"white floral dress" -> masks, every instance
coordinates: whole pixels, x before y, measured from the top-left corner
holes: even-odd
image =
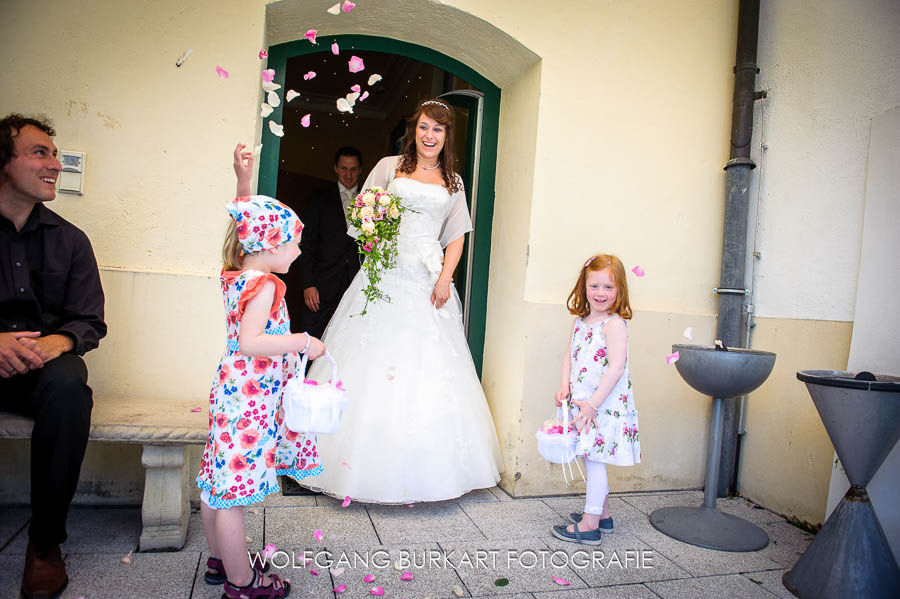
[[[582,454],[586,459],[618,466],[628,466],[640,463],[640,447],[638,427],[638,413],[635,408],[627,352],[624,372],[610,393],[600,405],[594,420],[594,426],[582,432],[593,440],[580,439],[579,447],[586,447],[590,442],[590,449]],[[570,386],[573,399],[581,401],[590,398],[596,390],[602,377],[609,367],[604,329],[606,324],[619,316],[615,315],[595,324],[586,324],[582,318],[576,319],[571,339],[571,363]]]
[[[198,486],[210,494],[209,506],[217,509],[258,503],[267,495],[279,491],[277,475],[286,475],[299,480],[322,472],[315,436],[292,432],[285,427],[281,399],[283,386],[296,373],[298,356],[294,354],[268,357],[247,357],[240,353],[239,342],[241,319],[247,302],[261,291],[266,281],[271,280],[276,284],[276,294],[265,330],[266,334],[290,334],[290,323],[284,299],[285,284],[275,276],[252,270],[223,272],[221,278],[227,318],[227,343],[209,397],[209,434],[197,480]]]

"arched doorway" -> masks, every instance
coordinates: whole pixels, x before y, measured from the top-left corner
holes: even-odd
[[[275,82],[287,89],[287,83],[295,80],[298,66],[304,64],[304,56],[315,60],[316,55],[331,56],[331,43],[337,43],[340,48],[340,58],[346,73],[346,62],[354,52],[384,59],[389,55],[427,64],[448,75],[440,94],[434,94],[434,87],[425,95],[442,95],[454,105],[466,124],[466,145],[462,171],[466,184],[475,233],[469,237],[461,266],[463,270],[459,288],[465,304],[468,340],[477,371],[481,373],[484,345],[497,146],[500,100],[500,88],[461,62],[429,48],[388,38],[354,35],[321,36],[315,46],[304,39],[274,45],[269,48],[268,68],[276,70]],[[263,194],[275,195],[279,187],[279,176],[284,177],[286,170],[280,170],[285,160],[281,154],[282,141],[265,126],[262,131],[263,146],[260,158],[258,191]],[[283,125],[286,118],[299,121],[292,117],[293,106],[282,101],[269,118]],[[325,104],[309,109],[314,118],[332,116],[338,112],[332,100],[330,108]],[[380,156],[369,156],[367,161],[369,169]],[[364,71],[359,78],[364,82],[371,71]],[[330,69],[323,77],[338,72]],[[319,148],[320,152],[328,154],[328,148]],[[303,95],[303,85],[295,88]],[[388,143],[383,155],[389,153]]]

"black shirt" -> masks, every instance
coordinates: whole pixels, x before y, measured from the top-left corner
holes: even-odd
[[[42,335],[65,334],[74,340],[74,353],[81,355],[97,347],[108,330],[104,321],[104,297],[97,265],[89,239],[82,231],[38,202],[34,207],[21,231],[17,232],[12,222],[0,215],[0,332],[40,331]]]

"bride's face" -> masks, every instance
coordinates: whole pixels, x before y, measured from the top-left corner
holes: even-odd
[[[440,153],[443,148],[446,134],[445,126],[424,114],[421,114],[417,122],[416,133],[416,141],[417,155],[420,161],[430,166],[439,160]]]

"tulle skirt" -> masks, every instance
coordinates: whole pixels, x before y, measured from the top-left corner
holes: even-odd
[[[320,475],[304,479],[303,485],[336,497],[376,503],[408,503],[454,499],[474,489],[492,487],[498,482],[502,464],[495,428],[462,328],[460,301],[455,289],[451,285],[451,298],[441,310],[436,310],[430,302],[432,276],[421,260],[401,255],[400,267],[385,273],[379,287],[388,293],[391,302],[379,301],[368,305],[366,315],[360,315],[366,302],[361,289],[369,282],[362,269],[345,294],[322,338],[338,365],[338,373],[349,398],[340,430],[336,434],[318,436],[319,456],[324,468]],[[331,377],[330,365],[324,360],[315,361],[308,377],[323,382]]]

